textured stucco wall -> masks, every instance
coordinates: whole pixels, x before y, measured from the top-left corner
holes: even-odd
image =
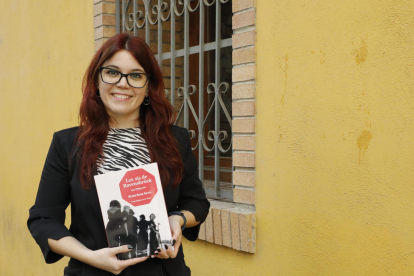
[[[45,265],[41,252],[28,231],[26,225],[28,210],[34,201],[43,165],[54,131],[77,124],[77,112],[81,96],[81,84],[84,72],[93,54],[93,2],[82,0],[60,1],[49,0],[45,1],[23,0],[2,0],[0,12],[0,126],[2,130],[0,137],[0,203],[0,275],[62,275],[66,260],[54,265]]]
[[[414,142],[414,30],[414,1],[346,1],[332,0],[328,1],[288,0],[271,1],[257,0],[257,99],[256,158],[257,252],[254,256],[205,243],[187,245],[187,258],[197,275],[412,275],[414,270]],[[206,259],[198,259],[199,251],[206,255]]]
[[[414,208],[414,142],[414,22],[412,1],[276,1],[261,1],[258,10],[258,71],[257,114],[258,220],[269,220],[259,225],[259,250],[261,245],[273,255],[276,275],[412,275],[414,268]]]

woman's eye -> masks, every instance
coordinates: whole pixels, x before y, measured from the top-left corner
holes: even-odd
[[[131,73],[130,75],[133,80],[134,78],[134,80],[142,78],[142,75],[138,73]]]
[[[108,69],[107,74],[114,76],[120,75],[119,74],[119,72],[115,70],[109,70]]]

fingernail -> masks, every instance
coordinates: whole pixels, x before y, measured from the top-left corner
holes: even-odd
[[[156,250],[159,252],[161,252],[161,249],[157,248]]]
[[[172,242],[173,247],[174,246],[176,242],[175,238]]]
[[[133,249],[133,246],[132,245],[128,245],[128,249]]]
[[[166,245],[164,245],[166,250],[168,250],[168,245],[164,244]]]

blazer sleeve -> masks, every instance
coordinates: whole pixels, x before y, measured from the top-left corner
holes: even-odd
[[[186,129],[181,129],[180,144],[184,169],[184,175],[179,187],[179,198],[177,208],[179,210],[185,210],[191,212],[195,217],[196,221],[201,222],[197,227],[187,228],[183,231],[183,235],[189,240],[194,241],[197,239],[201,223],[203,223],[209,213],[210,203],[207,199],[205,192],[202,186],[202,183],[198,176],[198,165],[191,149],[191,145],[188,133]]]
[[[29,217],[27,224],[30,232],[42,250],[46,263],[53,263],[64,257],[51,251],[48,242],[48,238],[58,240],[66,236],[73,236],[64,224],[65,220],[65,211],[70,201],[70,190],[68,168],[68,160],[67,155],[59,140],[57,133],[55,133],[48,153],[46,159],[42,173],[35,204],[29,209]]]

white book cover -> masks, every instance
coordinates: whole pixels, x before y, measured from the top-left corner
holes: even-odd
[[[120,254],[117,257],[122,260],[133,258],[153,255],[155,251],[158,247],[164,248],[165,245],[172,247],[171,239],[172,239],[158,167],[157,162],[137,167],[107,173],[94,176],[104,223],[108,241],[109,247],[115,247],[123,245],[132,245],[133,249],[129,252]]]

